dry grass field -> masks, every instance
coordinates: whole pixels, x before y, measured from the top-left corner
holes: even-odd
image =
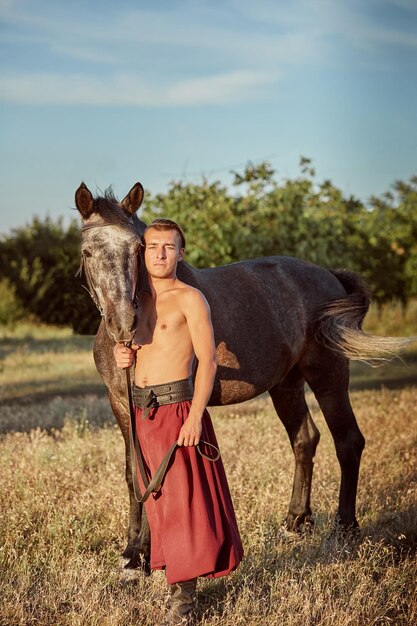
[[[293,456],[284,430],[266,397],[237,406],[211,410],[229,480],[246,555],[238,571],[226,579],[199,582],[199,616],[203,626],[339,626],[404,625],[417,623],[416,566],[417,528],[417,469],[416,456],[417,354],[415,350],[406,355],[405,364],[397,363],[380,371],[355,366],[352,371],[352,402],[367,442],[362,461],[358,498],[359,539],[330,538],[338,491],[339,470],[332,440],[312,394],[308,395],[311,410],[322,435],[317,454],[313,484],[314,529],[298,536],[281,529],[292,486]],[[166,582],[161,571],[146,577],[125,578],[120,568],[120,554],[124,547],[127,521],[127,493],[124,480],[123,441],[110,411],[103,388],[95,372],[91,354],[92,338],[71,336],[70,331],[27,327],[2,332],[0,339],[0,624],[6,626],[154,626],[162,616]]]

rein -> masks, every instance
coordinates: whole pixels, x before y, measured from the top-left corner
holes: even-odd
[[[84,270],[85,275],[88,287],[81,285],[89,294],[99,312],[102,318],[104,315],[104,311],[99,301],[97,294],[92,285],[91,274],[85,261],[85,256],[82,254],[81,256],[80,265],[74,277],[81,277]]]

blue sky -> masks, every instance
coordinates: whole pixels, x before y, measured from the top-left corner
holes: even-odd
[[[153,193],[166,190],[171,179],[199,182],[202,175],[229,183],[231,169],[242,169],[247,161],[270,160],[280,178],[297,176],[300,154],[313,158],[318,180],[329,178],[346,193],[365,200],[372,194],[382,194],[397,178],[406,179],[417,171],[417,0],[113,0],[0,0],[1,42],[0,107],[1,114],[0,177],[1,232],[31,221],[32,215],[73,217],[74,191],[83,179],[93,191],[112,184],[117,196],[122,197],[138,179]]]

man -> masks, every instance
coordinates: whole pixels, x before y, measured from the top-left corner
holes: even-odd
[[[136,355],[134,396],[136,405],[136,429],[143,460],[149,475],[154,475],[166,453],[176,440],[179,446],[165,476],[161,489],[145,502],[151,533],[151,569],[164,569],[170,589],[169,609],[163,625],[192,624],[197,576],[217,577],[228,574],[237,567],[243,556],[243,552],[230,495],[221,459],[214,462],[198,452],[206,442],[217,447],[216,437],[206,407],[211,394],[216,371],[215,345],[209,305],[200,291],[180,281],[176,275],[177,265],[184,257],[185,239],[181,228],[171,220],[157,219],[145,231],[144,260],[151,292],[142,294],[138,329],[131,349],[117,343],[114,350],[117,367],[131,367]],[[197,366],[193,389],[193,372],[196,360]],[[146,487],[138,475],[142,490]]]

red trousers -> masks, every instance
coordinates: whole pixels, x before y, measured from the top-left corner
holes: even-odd
[[[168,584],[189,580],[199,576],[216,577],[227,575],[237,567],[243,556],[243,551],[227,481],[221,458],[213,462],[202,457],[194,446],[177,448],[159,492],[150,496],[145,505],[151,533],[151,569],[165,569]],[[162,406],[151,410],[146,420],[141,418],[143,410],[136,408],[136,427],[144,461],[149,477],[155,473],[167,451],[177,439],[182,425],[188,416],[191,400]],[[217,446],[217,442],[209,414],[204,411],[202,439]],[[144,492],[144,484],[138,471],[139,484]],[[204,451],[213,456],[210,448]]]

